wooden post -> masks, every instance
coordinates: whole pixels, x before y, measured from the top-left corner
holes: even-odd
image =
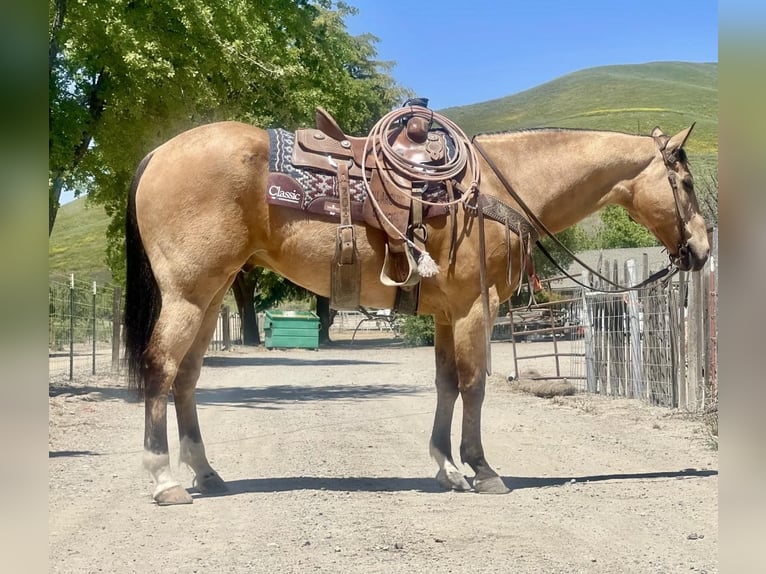
[[[677,312],[679,327],[678,350],[677,377],[677,394],[678,398],[676,406],[680,408],[688,408],[688,395],[687,390],[688,386],[686,362],[687,362],[687,325],[684,312],[684,303],[687,297],[688,285],[687,271],[679,271],[679,293],[677,305]]]
[[[702,293],[700,272],[692,272],[691,277],[692,286],[690,293],[688,308],[689,330],[688,368],[689,378],[689,383],[687,391],[688,404],[687,409],[694,411],[698,408],[699,385],[702,380],[703,348],[703,335],[701,305]]]
[[[649,262],[648,253],[644,252],[642,255],[642,281],[648,280],[649,275]]]
[[[641,337],[638,295],[636,291],[628,291],[628,303],[630,355],[632,380],[632,396],[645,398],[646,396],[644,385],[643,366],[642,359],[642,344]],[[636,285],[635,261],[629,258],[626,263],[627,267],[628,285]]]
[[[718,228],[716,227],[713,231],[712,251],[710,259],[710,289],[711,293],[710,308],[710,327],[711,351],[709,364],[711,381],[710,398],[711,403],[717,401],[717,379],[718,357],[717,353],[718,329],[718,323],[717,319],[718,311],[718,272],[717,268],[718,260]]]
[[[112,360],[111,365],[112,371],[116,372],[120,370],[120,357],[121,335],[121,325],[122,321],[121,312],[121,287],[115,286],[113,294],[112,325]]]
[[[222,326],[222,333],[223,343],[222,350],[231,350],[230,318],[229,308],[226,304],[221,308]]]

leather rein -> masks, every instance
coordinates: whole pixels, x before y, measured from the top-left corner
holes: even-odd
[[[656,272],[639,284],[629,287],[618,284],[590,267],[579,258],[554,235],[540,220],[521,198],[510,183],[474,136],[472,143],[487,163],[507,191],[520,206],[533,224],[576,261],[592,274],[616,289],[601,289],[583,283],[568,273],[553,257],[538,239],[535,244],[560,272],[579,285],[588,289],[604,293],[621,293],[638,290],[662,279],[668,280],[679,270],[675,263],[683,254],[687,248],[685,240],[685,225],[682,216],[676,173],[672,167],[678,160],[677,152],[668,154],[666,148],[668,139],[654,138],[667,169],[669,183],[673,192],[679,229],[679,237],[678,254],[671,257],[671,261],[668,266]]]

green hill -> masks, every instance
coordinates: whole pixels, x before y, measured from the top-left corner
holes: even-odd
[[[68,275],[73,272],[78,280],[95,281],[102,284],[112,282],[111,272],[105,262],[106,232],[110,220],[102,207],[90,204],[84,196],[60,207],[49,242],[49,275]]]
[[[718,64],[714,63],[661,62],[636,65],[607,66],[578,71],[517,94],[486,102],[440,110],[445,115],[457,123],[467,134],[537,127],[565,127],[598,129],[647,134],[658,124],[669,135],[697,122],[687,147],[693,172],[696,176],[717,170],[718,134]],[[112,276],[105,262],[105,234],[109,219],[101,207],[88,205],[86,199],[82,198],[61,207],[49,243],[49,273],[68,274],[74,272],[78,278],[85,280],[110,281]]]
[[[649,134],[653,127],[659,125],[665,133],[673,134],[696,121],[695,128],[687,145],[694,172],[713,168],[717,162],[718,140],[718,63],[659,62],[655,63],[598,67],[575,72],[517,94],[485,102],[439,110],[446,116],[458,124],[467,134],[539,127],[590,128],[641,134]]]

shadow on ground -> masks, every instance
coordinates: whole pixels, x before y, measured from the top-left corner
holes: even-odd
[[[198,388],[196,394],[197,404],[202,405],[225,404],[232,406],[258,408],[277,408],[277,405],[314,401],[341,400],[356,400],[375,399],[388,396],[412,394],[422,392],[422,389],[400,385],[380,384],[350,384],[348,385],[325,385],[316,387],[288,385],[273,385],[265,387],[233,387],[216,389]]]
[[[332,359],[320,358],[316,355],[308,353],[306,359],[283,356],[278,351],[274,351],[274,354],[254,356],[229,356],[221,355],[205,357],[203,363],[203,367],[210,367],[265,366],[336,366],[392,364],[392,362],[346,359]]]
[[[289,477],[234,480],[227,482],[228,492],[200,494],[196,489],[189,490],[198,497],[209,497],[231,496],[248,493],[265,493],[310,490],[345,492],[388,492],[413,491],[429,493],[446,492],[434,478],[420,477]],[[511,490],[534,489],[553,487],[564,487],[573,483],[588,483],[606,481],[633,481],[704,478],[719,475],[717,470],[684,469],[680,471],[668,471],[599,475],[572,477],[520,477],[508,476],[502,477],[505,483]]]

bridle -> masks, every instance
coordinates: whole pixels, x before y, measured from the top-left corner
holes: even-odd
[[[670,257],[669,265],[653,274],[639,284],[629,287],[618,284],[589,266],[579,258],[554,235],[531,210],[516,192],[480,143],[473,138],[472,143],[487,163],[506,190],[516,201],[537,229],[543,234],[547,235],[554,243],[594,276],[615,288],[613,289],[603,289],[585,284],[569,274],[553,257],[538,238],[535,244],[559,271],[577,284],[590,290],[606,293],[621,293],[638,290],[662,279],[668,280],[680,270],[675,263],[685,254],[688,248],[678,188],[677,175],[673,166],[679,161],[678,150],[668,154],[667,143],[671,139],[667,136],[652,136],[656,143],[663,159],[667,172],[668,179],[673,193],[679,230],[679,242],[676,255]]]
[[[677,219],[679,236],[679,240],[676,251],[676,255],[669,257],[674,266],[678,260],[685,256],[688,250],[688,241],[686,238],[686,225],[683,218],[679,192],[678,187],[678,176],[674,168],[675,164],[681,160],[680,154],[684,153],[681,148],[669,153],[667,149],[667,144],[670,139],[668,136],[663,135],[661,136],[653,136],[663,159],[666,168],[668,180],[673,193]]]

